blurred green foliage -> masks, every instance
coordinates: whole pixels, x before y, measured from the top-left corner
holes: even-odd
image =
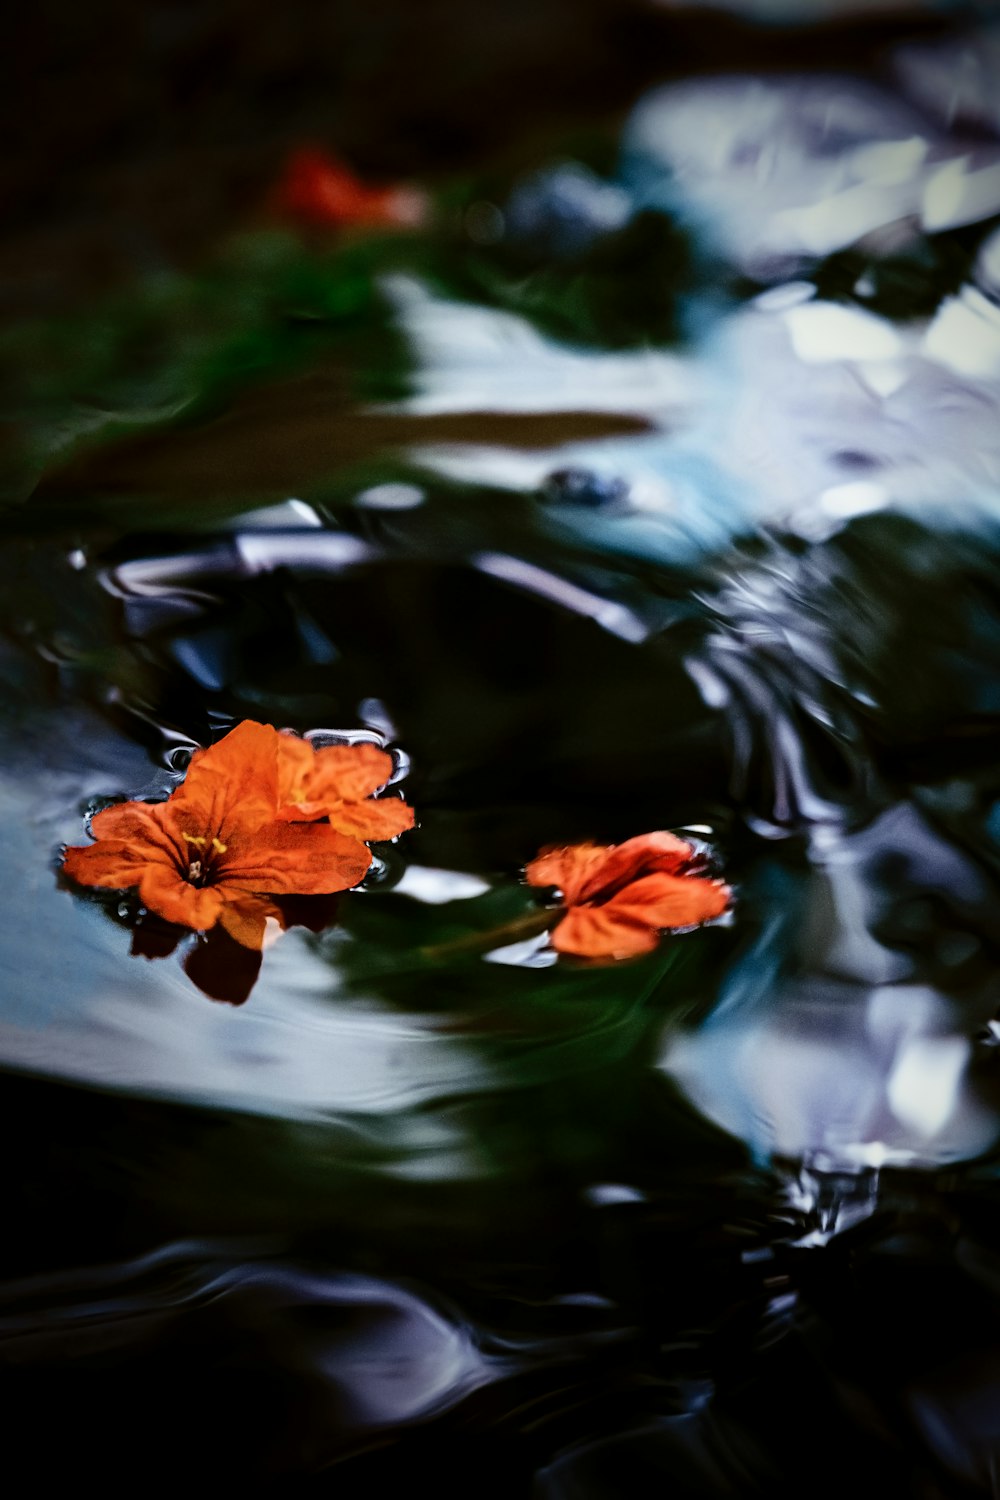
[[[0,356],[5,372],[0,394],[8,422],[20,428],[19,458],[33,472],[54,460],[64,461],[83,445],[105,444],[166,423],[206,421],[241,390],[334,355],[355,375],[357,394],[385,400],[405,390],[406,355],[377,286],[377,274],[397,264],[403,251],[399,237],[390,235],[311,245],[290,232],[260,231],[232,237],[196,274],[169,273],[144,279],[97,304],[57,318],[26,320],[8,328],[0,340]]]

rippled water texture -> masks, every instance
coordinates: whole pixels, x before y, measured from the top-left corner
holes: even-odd
[[[1000,30],[988,9],[780,5],[587,7],[592,37],[557,1],[433,41],[386,8],[384,53],[356,18],[314,113],[270,93],[250,126],[256,52],[240,53],[220,113],[246,133],[243,198],[210,191],[213,164],[175,146],[203,221],[183,247],[156,216],[154,148],[139,141],[151,201],[121,179],[138,249],[89,291],[32,280],[10,329],[0,730],[5,919],[0,929],[0,1034],[9,1216],[0,1263],[0,1367],[11,1464],[45,1481],[219,1483],[256,1492],[407,1490],[531,1500],[838,1495],[864,1484],[917,1500],[995,1494],[1000,1453],[1000,1081]],[[169,932],[131,896],[74,887],[59,865],[109,800],[161,801],[182,783],[191,755],[244,720],[388,745],[417,828],[376,848],[370,877],[252,957],[232,943],[209,976],[203,938]],[[546,845],[609,844],[670,828],[734,891],[723,919],[667,935],[643,958],[589,963],[554,951],[523,868]],[[338,177],[336,214],[300,185],[331,153],[375,185]],[[49,242],[44,225],[6,251],[12,276]],[[607,100],[579,95],[616,66]],[[553,70],[547,103],[529,78]]]

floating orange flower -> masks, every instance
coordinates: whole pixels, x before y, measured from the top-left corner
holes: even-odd
[[[545,850],[526,867],[526,879],[533,886],[558,888],[565,914],[551,933],[552,944],[559,952],[587,958],[627,959],[653,950],[662,931],[692,927],[723,914],[732,896],[726,885],[701,873],[704,866],[693,847],[668,832],[653,832],[611,847],[586,844]]]
[[[274,194],[275,208],[284,215],[307,227],[386,226],[410,226],[419,224],[425,214],[426,202],[423,194],[415,189],[402,186],[374,187],[362,181],[341,161],[317,146],[302,146],[291,154]]]
[[[261,949],[268,918],[287,926],[279,899],[293,895],[322,896],[349,889],[361,881],[373,858],[363,839],[386,838],[412,822],[412,810],[380,817],[377,803],[364,799],[353,816],[353,832],[320,820],[340,805],[354,809],[359,765],[365,767],[360,780],[373,791],[373,750],[390,768],[375,784],[382,784],[391,770],[391,759],[373,746],[337,747],[342,796],[337,803],[333,770],[311,746],[259,723],[244,721],[214,746],[194,753],[185,780],[165,802],[128,802],[103,809],[92,820],[93,845],[67,848],[62,869],[77,884],[120,890],[137,888],[143,905],[167,921],[199,932],[218,926],[245,948]],[[313,774],[322,763],[318,800],[308,775],[293,784],[287,768],[309,756]],[[307,789],[311,800],[301,808],[288,807],[289,793]]]

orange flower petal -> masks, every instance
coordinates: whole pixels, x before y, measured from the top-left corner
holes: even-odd
[[[119,841],[133,847],[142,858],[183,859],[183,842],[174,815],[173,800],[158,803],[130,802],[114,804],[97,813],[91,821],[91,830],[94,838],[102,842]]]
[[[695,926],[722,914],[728,906],[731,893],[722,882],[683,872],[695,856],[692,846],[668,832],[662,831],[636,837],[618,846],[581,845],[545,850],[526,867],[529,884],[558,887],[562,891],[565,914],[552,933],[552,942],[557,951],[589,958],[629,958],[653,950],[662,930]]]
[[[274,903],[239,892],[231,895],[224,886],[217,888],[222,899],[222,905],[218,919],[219,926],[243,947],[258,951],[262,950],[268,919],[275,920],[281,927],[285,925],[280,910]]]
[[[670,833],[661,831],[635,837],[607,850],[604,861],[594,867],[580,885],[576,900],[588,900],[600,895],[611,892],[654,872],[674,873],[680,871],[691,859],[694,851],[689,844]]]
[[[183,846],[167,803],[151,804],[130,802],[111,806],[96,814],[90,825],[98,842],[88,846],[73,846],[64,852],[63,871],[78,884],[113,889],[126,889],[136,886],[144,869],[153,864],[175,870],[181,857],[180,850]]]
[[[616,920],[647,924],[655,930],[694,926],[721,915],[727,909],[731,893],[721,882],[700,878],[657,873],[630,883],[601,908],[594,908],[609,914]]]
[[[384,841],[394,838],[414,825],[414,810],[399,798],[369,799],[358,802],[344,802],[332,808],[329,815],[331,825],[342,833],[363,841]]]
[[[199,931],[207,931],[218,920],[224,899],[216,888],[209,887],[197,887],[189,883],[174,869],[156,865],[148,865],[139,879],[139,896],[145,906],[166,920]]]
[[[606,907],[581,907],[573,907],[551,933],[551,944],[561,953],[588,958],[626,959],[653,951],[658,941],[658,934],[655,928],[631,922]]]
[[[81,885],[116,890],[126,890],[137,885],[143,870],[150,866],[151,860],[145,852],[138,853],[130,846],[117,840],[87,846],[74,846],[66,850],[63,859],[63,871],[71,879]],[[163,867],[173,869],[173,863],[163,860]]]
[[[291,733],[279,733],[276,743],[278,806],[281,811],[288,805],[302,804],[308,801],[309,784],[315,768],[316,753],[311,743]],[[317,812],[314,816],[325,815]]]
[[[355,745],[331,746],[315,751],[312,773],[309,779],[307,800],[332,804],[344,801],[356,801],[369,797],[387,783],[393,772],[393,759],[388,753],[370,742],[363,742]]]
[[[302,800],[292,803],[280,804],[276,816],[279,821],[290,823],[304,823],[317,822],[326,818],[328,813],[328,805],[324,802],[315,802],[307,800]]]
[[[540,887],[556,887],[562,892],[565,904],[572,905],[578,898],[580,890],[603,865],[611,850],[606,846],[581,844],[572,846],[546,849],[526,866],[525,874],[528,884]]]
[[[237,835],[217,864],[219,884],[225,888],[256,894],[320,895],[348,889],[360,883],[371,862],[371,852],[365,845],[322,823],[288,823],[275,821],[246,838]]]
[[[65,851],[63,865],[65,873],[80,884],[113,889],[127,889],[137,885],[142,871],[150,864],[176,870],[184,861],[183,844],[168,803],[127,802],[110,806],[94,816],[91,827],[97,842],[88,846],[73,846]]]
[[[278,759],[279,779],[279,818],[289,821],[308,821],[328,816],[341,831],[363,839],[382,839],[394,836],[412,825],[412,816],[388,833],[381,830],[388,825],[390,815],[379,813],[373,814],[372,831],[365,831],[363,815],[357,812],[344,813],[344,803],[364,805],[371,794],[386,784],[392,774],[393,762],[390,755],[368,741],[352,746],[330,746],[314,752],[309,743],[283,734],[279,739]]]
[[[179,827],[189,833],[215,835],[225,842],[238,832],[257,828],[274,820],[278,798],[278,742],[281,738],[275,728],[247,720],[241,723],[212,747],[194,752],[184,783],[171,795],[170,804]]]

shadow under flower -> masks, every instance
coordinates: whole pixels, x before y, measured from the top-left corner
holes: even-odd
[[[182,966],[189,980],[209,999],[239,1007],[247,1000],[258,978],[263,960],[263,950],[247,948],[235,940],[219,925],[194,938],[190,930],[147,913],[132,925],[130,955],[151,960],[167,958],[173,955],[181,944],[188,944]],[[339,896],[289,897],[273,903],[281,909],[281,928],[304,927],[315,934],[335,923]]]

